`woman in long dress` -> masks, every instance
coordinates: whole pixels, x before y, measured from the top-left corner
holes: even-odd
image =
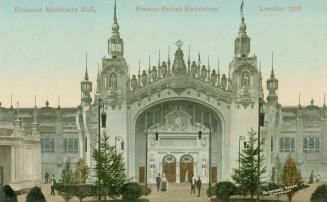
[[[163,191],[164,192],[168,190],[168,181],[165,175],[165,173],[162,174],[161,185],[161,191]]]

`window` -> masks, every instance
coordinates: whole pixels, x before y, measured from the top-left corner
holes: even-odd
[[[304,140],[303,146],[304,152],[309,153],[316,152],[320,152],[320,138],[318,137],[305,137]]]
[[[64,141],[64,153],[78,153],[78,139],[76,138],[65,138]]]
[[[55,151],[55,146],[54,139],[53,137],[49,137],[47,138],[41,138],[41,152],[44,153],[54,153]]]
[[[280,139],[280,152],[294,152],[295,150],[295,139],[290,137],[283,137],[281,138]]]

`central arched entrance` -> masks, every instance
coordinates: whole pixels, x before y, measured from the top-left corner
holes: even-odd
[[[176,158],[172,155],[166,155],[163,159],[163,171],[162,171],[165,175],[169,183],[170,182],[176,182]]]
[[[193,172],[194,166],[194,161],[192,156],[190,155],[183,155],[180,160],[180,182],[189,182],[189,181],[192,177],[194,174],[194,170]]]
[[[146,163],[145,152],[147,147],[148,183],[156,183],[155,177],[159,174],[165,173],[166,177],[169,182],[183,183],[188,181],[193,175],[198,177],[201,174],[202,182],[207,183],[209,178],[209,126],[211,126],[211,168],[215,181],[220,174],[217,176],[215,171],[221,170],[222,144],[222,122],[217,112],[207,106],[199,103],[183,100],[174,100],[157,104],[145,110],[138,116],[135,127],[135,155],[136,179],[142,182],[146,171],[145,167]],[[201,126],[202,133],[202,139],[199,138],[198,133]],[[148,141],[148,145],[144,144]]]

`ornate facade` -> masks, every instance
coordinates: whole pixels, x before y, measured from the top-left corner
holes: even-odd
[[[255,55],[250,55],[250,38],[247,34],[244,16],[242,15],[238,32],[234,42],[234,57],[227,68],[227,74],[221,73],[219,67],[215,69],[202,63],[200,55],[196,60],[191,60],[190,55],[185,56],[182,41],[177,40],[174,55],[169,54],[166,61],[159,61],[157,65],[142,71],[140,66],[137,75],[130,75],[124,54],[124,42],[120,35],[115,4],[111,38],[108,39],[108,57],[102,57],[102,67],[98,73],[96,84],[96,91],[92,100],[92,83],[89,79],[87,68],[81,86],[81,104],[76,108],[51,108],[48,104],[37,111],[40,122],[42,153],[42,174],[46,171],[60,176],[60,169],[65,160],[69,158],[74,162],[79,158],[85,159],[91,169],[95,164],[92,155],[92,147],[97,145],[97,133],[111,137],[112,143],[124,142],[125,148],[117,147],[117,152],[122,152],[126,162],[128,176],[139,182],[144,182],[147,175],[149,183],[154,183],[155,176],[159,173],[165,173],[169,181],[180,183],[186,181],[192,174],[201,176],[204,182],[208,181],[210,168],[212,181],[230,180],[234,168],[238,167],[238,152],[243,143],[240,144],[240,136],[245,136],[250,129],[258,130],[259,99],[265,100],[263,108],[265,115],[264,125],[261,129],[261,135],[265,139],[264,152],[267,171],[265,178],[267,182],[273,177],[277,156],[283,163],[289,153],[294,156],[302,172],[303,178],[308,178],[312,169],[318,172],[323,178],[327,178],[327,141],[327,112],[326,105],[321,107],[315,106],[313,101],[309,106],[282,107],[278,102],[278,81],[275,76],[273,68],[267,83],[268,97],[264,98],[261,72]],[[106,127],[98,129],[98,108],[100,100],[105,104],[102,112],[107,114]],[[32,109],[22,109],[26,127],[31,126]],[[208,164],[211,155],[211,168]],[[6,113],[13,108],[0,112]],[[197,133],[202,130],[202,137]],[[146,176],[146,162],[148,167]]]

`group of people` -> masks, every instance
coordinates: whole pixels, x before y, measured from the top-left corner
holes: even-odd
[[[168,181],[165,175],[165,173],[162,174],[162,179],[160,176],[160,172],[156,178],[156,183],[157,191],[159,192],[160,190],[164,192],[168,190]],[[202,182],[200,176],[199,176],[197,180],[194,175],[191,176],[193,177],[189,180],[191,185],[191,194],[195,194],[195,191],[196,187],[198,191],[198,195],[196,196],[200,197]]]
[[[51,191],[50,195],[51,195],[55,196],[55,192],[54,189],[55,191],[55,187],[56,181],[54,175],[52,175],[52,178],[50,183],[51,183],[50,189],[51,187]],[[50,176],[48,172],[46,172],[45,175],[45,184],[48,184],[49,182],[49,178]]]
[[[165,175],[165,174],[164,172],[161,179],[160,174],[160,172],[156,178],[156,183],[158,193],[160,190],[164,192],[168,190],[168,181]]]
[[[321,182],[320,181],[321,176],[320,176],[319,172],[316,176],[314,173],[314,170],[312,170],[309,178],[309,184],[315,183],[313,182],[315,181],[317,183]]]
[[[191,194],[195,194],[195,190],[197,187],[198,191],[198,197],[200,197],[201,189],[202,182],[200,176],[199,176],[197,180],[193,174],[191,180],[190,178],[191,190]]]

